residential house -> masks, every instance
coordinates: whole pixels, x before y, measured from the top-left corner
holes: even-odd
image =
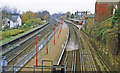
[[[16,15],[14,15],[9,19],[11,20],[10,23],[10,28],[16,28],[22,25],[20,16]]]
[[[5,27],[9,27],[10,29],[17,28],[22,25],[20,16],[18,15],[13,15],[9,18],[4,18],[3,20],[3,24],[5,25],[2,25],[2,29]]]
[[[3,19],[2,30],[4,27],[8,27],[10,24],[9,23],[10,19],[9,18],[5,18]]]

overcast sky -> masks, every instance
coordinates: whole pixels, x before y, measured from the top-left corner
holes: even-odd
[[[91,11],[93,14],[95,10],[95,4],[96,0],[0,0],[0,7],[4,6],[5,5],[12,7],[14,7],[21,11],[22,13],[22,11],[26,11],[30,10],[34,12],[45,10],[49,11],[50,13],[51,14],[61,12],[66,13],[67,11],[71,11],[69,12],[73,13],[78,10],[79,11],[88,10],[86,11]]]

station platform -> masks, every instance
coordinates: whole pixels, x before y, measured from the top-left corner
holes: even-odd
[[[42,60],[49,60],[53,61],[53,64],[55,59],[58,55],[60,50],[61,49],[66,37],[67,32],[68,28],[67,24],[63,23],[62,29],[60,35],[59,33],[60,31],[60,27],[59,28],[56,32],[55,35],[55,46],[54,43],[54,36],[52,37],[48,43],[48,54],[46,54],[46,50],[47,46],[46,44],[38,53],[38,65],[42,66],[40,65],[42,65]],[[35,56],[24,66],[27,67],[34,67],[32,66],[36,65],[36,56]],[[33,71],[33,69],[26,68],[22,68],[20,71],[20,72],[23,71]],[[52,64],[48,63],[45,63],[44,66],[49,66]],[[37,70],[37,71],[41,71],[42,70],[38,70],[36,68],[35,72]],[[58,36],[58,34],[59,35],[59,39]],[[61,26],[62,25],[58,25],[60,26]],[[48,71],[47,69],[46,71]]]

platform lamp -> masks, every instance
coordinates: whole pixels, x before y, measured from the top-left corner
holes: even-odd
[[[13,45],[13,73],[14,73],[14,47],[17,47],[21,45],[19,44],[15,45]]]
[[[38,64],[38,59],[39,61],[38,56],[38,37],[42,36],[40,35],[36,35],[36,68]]]

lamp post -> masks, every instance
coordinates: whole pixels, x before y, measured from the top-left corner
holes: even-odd
[[[13,73],[14,73],[14,47],[20,46],[18,43],[17,45],[13,45]]]
[[[38,64],[38,36],[42,36],[40,35],[36,35],[36,68]]]
[[[47,43],[46,54],[48,54],[48,29],[47,32]]]
[[[55,44],[55,25],[54,27],[54,46]]]

